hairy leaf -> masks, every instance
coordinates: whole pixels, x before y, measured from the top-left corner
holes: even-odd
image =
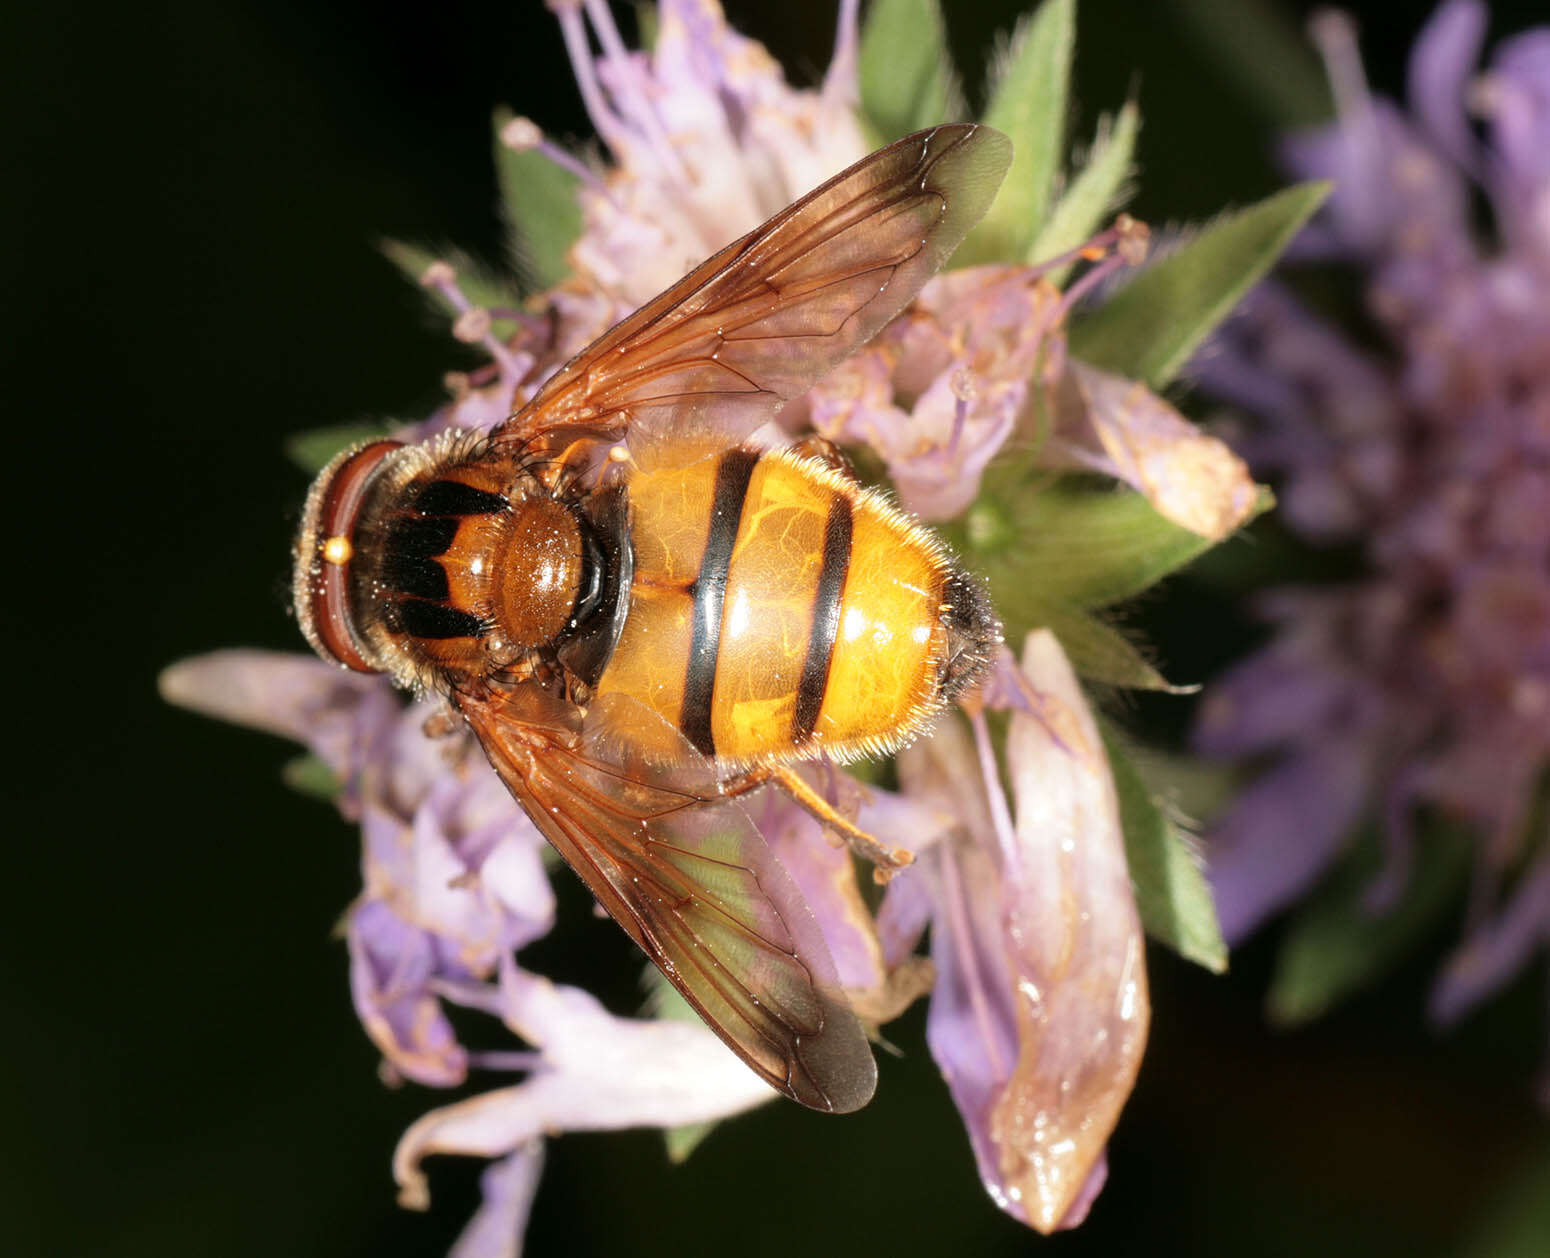
[[[1128,864],[1141,920],[1148,934],[1188,959],[1218,974],[1225,971],[1229,961],[1210,888],[1189,838],[1171,820],[1164,804],[1153,795],[1133,763],[1120,738],[1106,724],[1102,733],[1119,802]]]
[[[1176,251],[1147,266],[1106,303],[1072,322],[1069,345],[1073,355],[1100,367],[1160,389],[1174,377],[1201,342],[1232,310],[1245,293],[1267,272],[1303,224],[1328,195],[1331,184],[1318,182],[1296,185],[1250,207],[1215,220]]]
[[[1015,153],[1008,176],[994,204],[960,249],[954,261],[961,266],[995,261],[1016,262],[1025,259],[1047,215],[1064,148],[1071,62],[1075,35],[1075,0],[1045,0],[1035,12],[1019,24],[1006,51],[993,71],[991,95],[983,121],[1010,136]]]
[[[1080,247],[1096,233],[1106,217],[1124,197],[1127,181],[1133,170],[1134,151],[1141,118],[1134,102],[1128,102],[1113,120],[1103,120],[1084,165],[1060,197],[1029,250],[1026,261],[1036,264]],[[1069,264],[1047,272],[1050,282],[1060,287],[1071,269]]]
[[[879,146],[917,130],[960,118],[963,111],[962,93],[949,55],[944,17],[936,0],[875,0],[869,7],[860,38],[859,71],[862,112]]]

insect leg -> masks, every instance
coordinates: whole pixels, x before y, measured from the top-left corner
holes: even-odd
[[[768,784],[779,788],[820,823],[827,833],[837,836],[851,847],[856,854],[874,864],[874,879],[884,884],[898,871],[912,863],[914,854],[905,849],[890,847],[840,814],[830,803],[789,766],[778,765],[753,770],[724,784],[724,794],[734,797]]]

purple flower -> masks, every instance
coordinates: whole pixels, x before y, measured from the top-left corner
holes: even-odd
[[[1021,666],[1004,651],[984,695],[988,706],[1011,712],[1006,749],[1016,812],[1007,806],[987,725],[979,713],[971,719],[972,738],[956,723],[944,722],[931,738],[901,754],[898,765],[907,798],[956,819],[945,831],[929,829],[919,877],[896,879],[881,910],[879,927],[891,950],[911,948],[929,922],[937,980],[928,1017],[927,1038],[966,1124],[985,1187],[1000,1208],[1044,1232],[1080,1224],[1105,1175],[1103,1149],[1139,1068],[1149,1017],[1143,938],[1130,885],[1116,800],[1101,739],[1074,674],[1053,634],[1038,630],[1026,642]]]
[[[1368,94],[1348,22],[1330,14],[1316,24],[1341,111],[1337,124],[1287,143],[1285,157],[1298,174],[1336,179],[1334,194],[1298,252],[1358,267],[1381,354],[1355,347],[1275,284],[1258,290],[1193,367],[1199,383],[1257,418],[1236,443],[1257,471],[1281,477],[1285,521],[1310,544],[1356,542],[1364,559],[1361,575],[1339,586],[1278,591],[1260,604],[1277,629],[1269,645],[1236,666],[1207,696],[1196,737],[1201,750],[1226,759],[1271,758],[1271,766],[1218,823],[1210,857],[1228,936],[1241,937],[1308,889],[1343,850],[1358,819],[1377,817],[1387,861],[1368,897],[1371,911],[1383,913],[1405,889],[1421,818],[1446,816],[1475,836],[1474,881],[1464,939],[1433,993],[1433,1016],[1447,1022],[1476,1005],[1550,938],[1541,834],[1530,825],[1550,750],[1550,303],[1550,26],[1501,43],[1485,72],[1471,79],[1482,45],[1488,10],[1475,0],[1448,0],[1437,11],[1411,54],[1409,111]],[[1477,190],[1491,209],[1491,238],[1482,239],[1470,207]]]
[[[457,1102],[425,1114],[404,1133],[392,1161],[402,1204],[424,1209],[430,1197],[420,1163],[436,1152],[528,1158],[546,1135],[563,1130],[604,1130],[638,1126],[668,1127],[723,1118],[774,1099],[770,1089],[696,1020],[616,1018],[589,994],[520,970],[508,954],[501,960],[497,984],[445,982],[439,988],[445,999],[498,1016],[511,1031],[533,1046],[531,1053],[492,1055],[488,1064],[520,1069],[527,1075],[521,1083]]]
[[[403,704],[383,680],[342,672],[315,659],[256,651],[225,651],[175,664],[161,676],[162,695],[178,704],[305,742],[343,784],[339,806],[362,824],[364,889],[345,919],[351,990],[359,1018],[393,1075],[444,1088],[465,1082],[469,1066],[524,1073],[525,1081],[429,1113],[406,1133],[394,1162],[404,1204],[424,1209],[429,1193],[418,1163],[432,1152],[460,1152],[506,1158],[486,1175],[486,1206],[470,1225],[456,1253],[515,1254],[540,1159],[543,1135],[568,1128],[604,1129],[638,1125],[674,1126],[729,1116],[775,1096],[699,1022],[615,1018],[583,991],[558,987],[515,968],[514,951],[549,932],[555,903],[540,857],[547,846],[465,733],[429,738],[425,726],[439,711],[434,703]],[[529,1051],[476,1053],[462,1047],[445,1013],[446,1002],[491,1013],[533,1048]]]

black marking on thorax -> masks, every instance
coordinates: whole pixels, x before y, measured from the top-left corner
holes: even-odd
[[[836,492],[826,522],[822,559],[814,600],[808,647],[797,689],[791,733],[794,745],[800,746],[812,737],[826,694],[834,647],[839,633],[843,595],[852,552],[853,519],[851,502],[845,494]]]
[[[411,636],[434,639],[481,635],[488,628],[479,617],[449,604],[451,593],[446,571],[437,557],[445,554],[452,546],[465,516],[493,514],[508,509],[507,498],[446,478],[429,481],[410,496],[407,509],[394,514],[386,526],[378,577],[395,603],[401,628]]]
[[[724,454],[717,469],[709,529],[698,574],[693,586],[692,632],[679,724],[686,739],[707,757],[716,755],[712,727],[712,703],[721,632],[722,614],[732,552],[740,528],[743,506],[752,473],[761,455],[756,451],[738,448]]]
[[[481,490],[457,480],[439,479],[428,483],[416,493],[411,503],[412,509],[425,515],[460,516],[498,513],[508,507],[508,500],[501,495]]]
[[[396,608],[400,624],[406,633],[418,638],[429,639],[442,639],[462,637],[476,637],[485,632],[486,626],[480,618],[466,611],[440,603],[414,598],[403,598],[398,601]]]

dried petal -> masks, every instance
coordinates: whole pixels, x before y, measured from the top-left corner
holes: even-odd
[[[958,724],[944,723],[929,742],[900,756],[900,776],[910,794],[928,798],[946,791],[960,803],[958,838],[932,846],[920,863],[935,903],[932,956],[939,973],[928,1019],[928,1040],[968,1129],[986,1189],[1003,1209],[1044,1232],[1079,1222],[1100,1182],[1103,1147],[1136,1076],[1148,1021],[1143,941],[1126,868],[1117,802],[1100,738],[1074,675],[1053,636],[1043,630],[1029,637],[1021,674],[1005,659],[1001,684],[986,694],[1004,693],[1013,712],[1006,754],[1017,803],[1016,825],[1006,816],[994,763],[985,766]],[[964,790],[978,775],[982,790]]]
[[[1134,1083],[1146,1039],[1149,1016],[1143,938],[1129,882],[1117,803],[1099,733],[1074,675],[1052,634],[1042,631],[1028,637],[1021,668],[1045,705],[1059,710],[1056,727],[1031,714],[1014,710],[1007,738],[1007,758],[1016,801],[1017,871],[1008,871],[1007,932],[1017,973],[1015,1012],[1019,1049],[1017,1062],[989,1117],[998,1175],[1010,1198],[1021,1201],[1035,1227],[1046,1232],[1063,1223],[1079,1200]]]
[[[583,990],[554,984],[505,963],[498,995],[481,988],[448,990],[448,994],[502,1015],[510,1028],[537,1047],[539,1058],[527,1080],[515,1086],[499,1089],[429,1112],[406,1131],[394,1155],[394,1172],[403,1205],[424,1209],[430,1193],[420,1163],[429,1155],[441,1152],[499,1158],[553,1131],[619,1129],[637,1126],[672,1126],[724,1118],[770,1100],[776,1095],[704,1026],[691,1022],[616,1018]]]
[[[1224,443],[1202,432],[1146,386],[1073,360],[1066,374],[1056,438],[1051,443],[1051,462],[1063,457],[1072,466],[1101,471],[1127,483],[1146,496],[1161,516],[1201,536],[1220,542],[1246,521],[1257,500],[1257,489],[1245,465]]]

